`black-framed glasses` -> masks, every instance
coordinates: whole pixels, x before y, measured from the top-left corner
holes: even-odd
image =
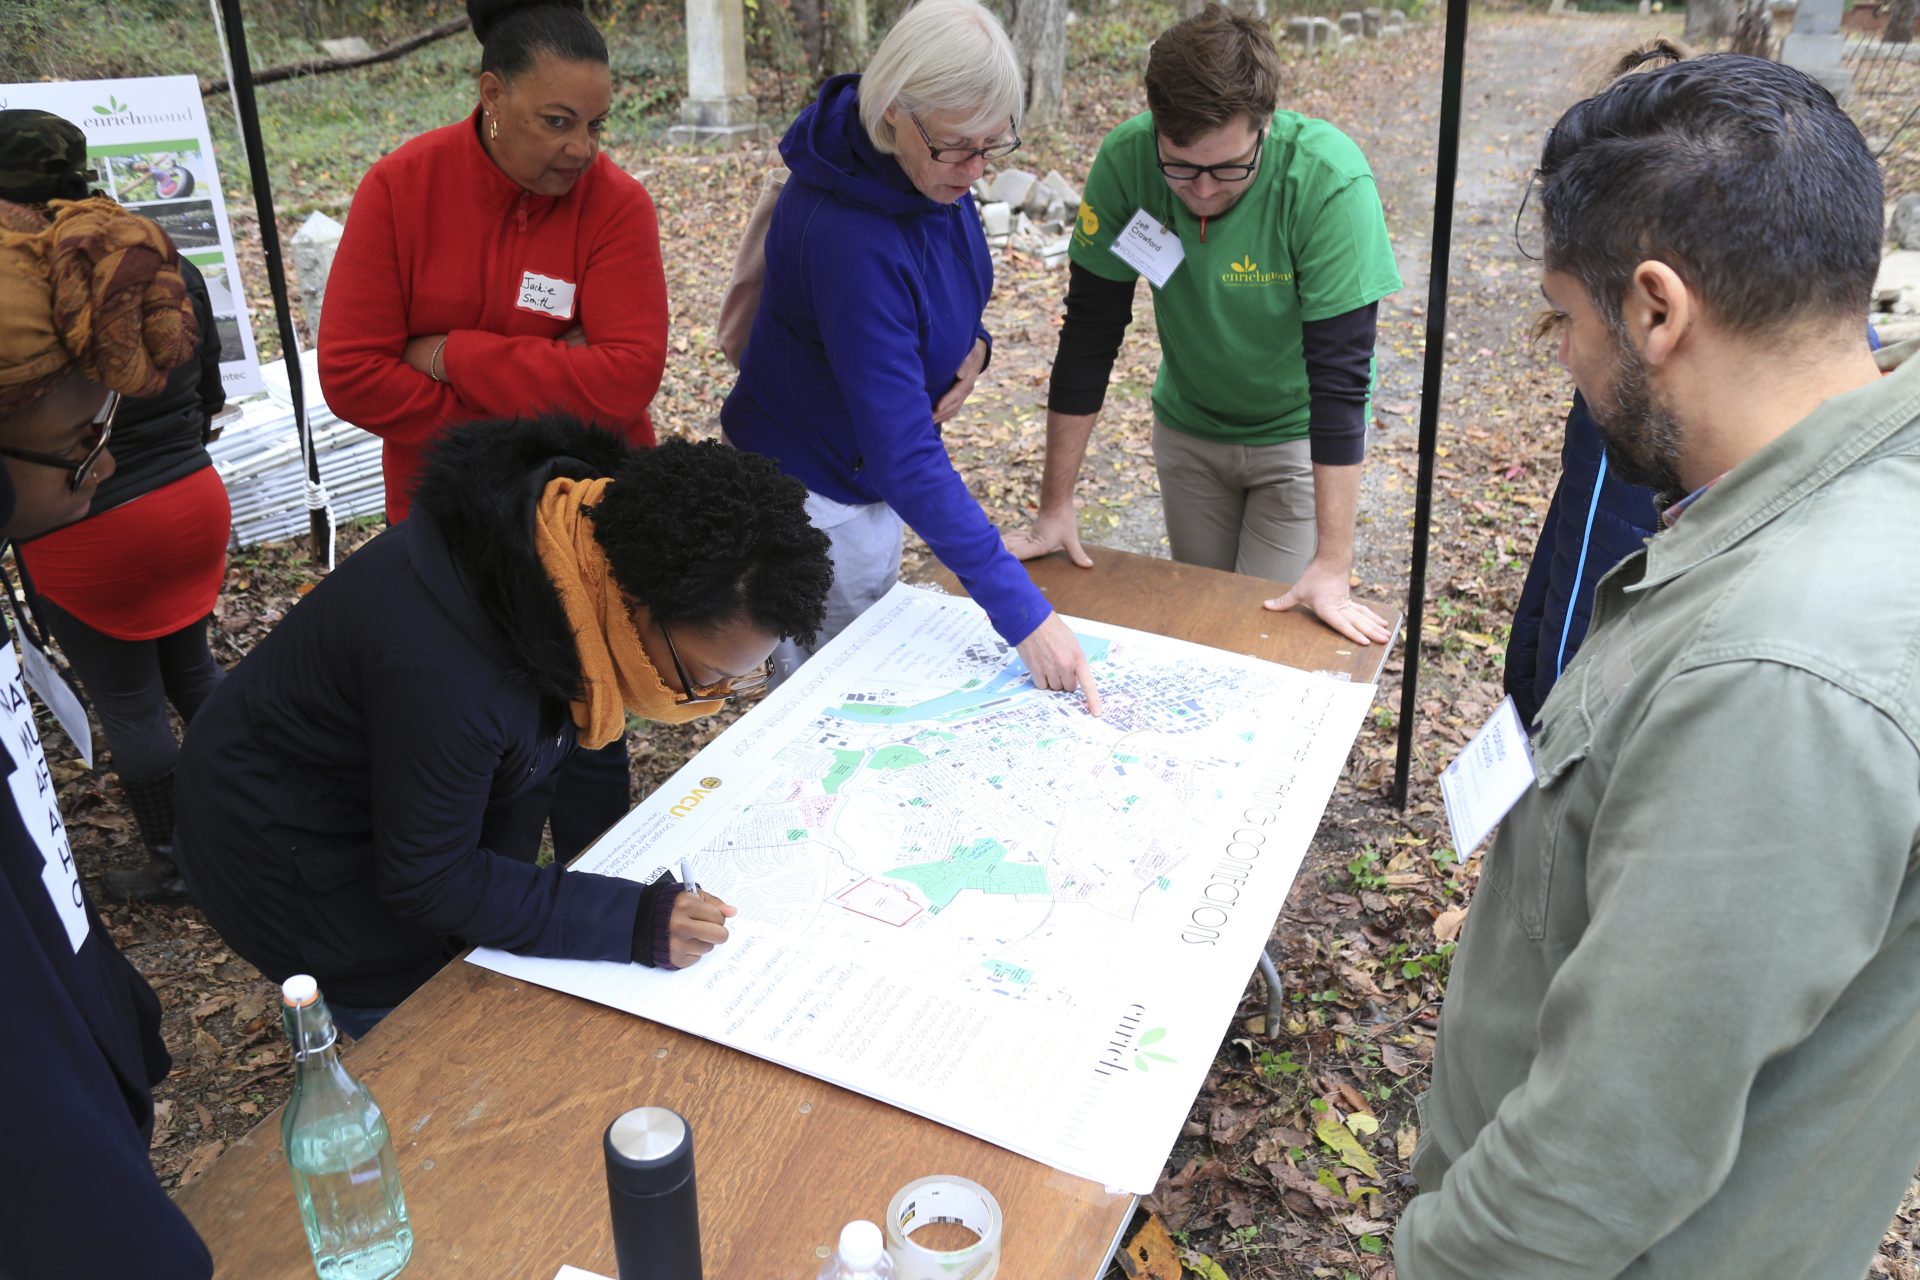
[[[87,481],[107,446],[111,436],[113,421],[121,400],[120,392],[109,390],[105,402],[88,424],[94,435],[85,443],[85,455],[76,461],[73,457],[31,450],[0,446],[0,455],[31,463],[69,471],[69,492],[77,492]]]
[[[926,145],[931,159],[938,163],[961,164],[976,156],[989,159],[1003,157],[1018,149],[1023,141],[1017,136],[1006,142],[993,144],[985,147],[937,147],[917,115],[910,112],[909,116]]]
[[[689,705],[724,702],[735,697],[760,692],[769,685],[773,674],[773,660],[771,655],[758,670],[721,681],[716,685],[701,688],[692,681],[679,657],[668,626],[662,622],[660,628],[682,690],[673,700],[679,705]]]
[[[1264,128],[1257,135],[1252,157],[1246,162],[1206,165],[1167,161],[1156,153],[1156,163],[1165,177],[1177,181],[1192,181],[1206,174],[1217,181],[1229,183],[1247,181],[1257,169],[1264,142]]]

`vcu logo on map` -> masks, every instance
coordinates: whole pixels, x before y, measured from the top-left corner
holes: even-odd
[[[699,785],[684,796],[668,810],[671,817],[685,817],[711,793],[722,785],[722,778],[710,775],[701,779]]]

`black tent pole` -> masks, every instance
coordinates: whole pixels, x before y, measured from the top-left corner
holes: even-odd
[[[238,112],[258,216],[262,250],[278,324],[296,424],[306,468],[309,495],[319,492],[320,476],[304,396],[303,373],[298,355],[299,345],[292,317],[283,259],[255,97],[240,0],[219,0],[231,62],[231,89]],[[326,510],[308,501],[313,555],[318,563],[326,564],[331,531]]]
[[[1404,808],[1407,802],[1420,662],[1440,397],[1445,354],[1447,283],[1453,221],[1469,0],[1447,0],[1429,285],[1418,452],[1419,457],[1411,567],[1406,606],[1406,638],[1393,792],[1395,807]]]

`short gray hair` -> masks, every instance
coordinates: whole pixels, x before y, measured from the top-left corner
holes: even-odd
[[[893,26],[868,65],[860,83],[860,119],[876,149],[891,155],[898,150],[894,129],[883,117],[890,105],[912,113],[939,111],[968,113],[967,132],[983,134],[997,130],[1005,120],[1017,132],[1024,102],[1024,81],[1011,42],[997,18],[976,0],[921,0]]]

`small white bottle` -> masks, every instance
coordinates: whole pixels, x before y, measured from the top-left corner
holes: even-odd
[[[897,1273],[893,1260],[884,1251],[882,1234],[878,1226],[869,1221],[855,1220],[842,1229],[836,1254],[818,1272],[817,1280],[895,1280]]]

